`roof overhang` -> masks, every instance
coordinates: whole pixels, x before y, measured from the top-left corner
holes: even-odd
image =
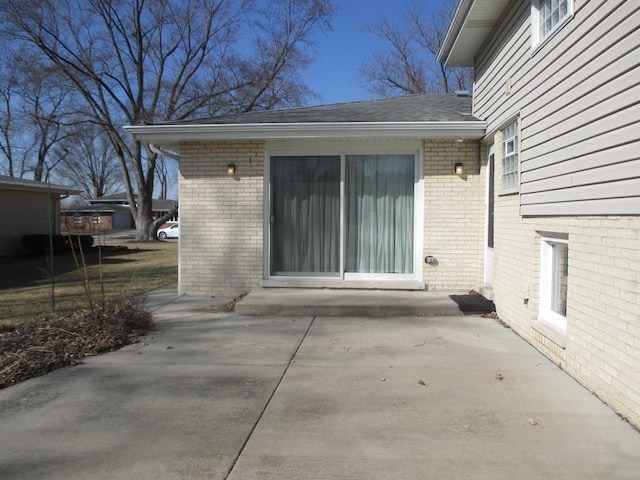
[[[49,185],[45,183],[41,184],[37,184],[35,183],[31,185],[19,183],[2,182],[0,185],[0,189],[5,190],[22,191],[42,193],[49,193],[62,196],[77,195],[83,192],[82,190],[74,188],[53,184]]]
[[[448,66],[473,66],[479,51],[485,44],[494,27],[510,0],[459,0],[451,20],[446,34],[437,56],[438,61],[443,62]]]
[[[407,138],[411,139],[446,138],[481,139],[485,135],[486,121],[471,121],[439,122],[350,122],[242,124],[187,124],[131,126],[124,127],[126,131],[132,134],[139,141],[179,152],[181,143],[193,141],[224,140],[317,139],[374,138]]]

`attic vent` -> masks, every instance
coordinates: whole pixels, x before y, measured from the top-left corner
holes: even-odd
[[[458,97],[471,97],[471,92],[466,90],[457,90],[456,92],[455,90],[455,95]]]

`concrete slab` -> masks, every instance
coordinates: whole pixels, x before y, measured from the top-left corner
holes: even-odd
[[[7,479],[184,479],[225,478],[281,378],[308,327],[311,318],[262,320],[258,327],[256,319],[217,314],[175,316],[173,322],[160,321],[157,331],[143,342],[112,353],[91,358],[82,365],[63,369],[0,391],[0,478]]]
[[[0,478],[4,480],[42,478],[73,479],[393,479],[637,479],[640,463],[640,434],[525,342],[494,320],[476,316],[266,317],[207,312],[209,299],[165,303],[171,292],[157,292],[158,329],[139,344],[86,360],[85,364],[60,370],[0,391]]]
[[[56,372],[48,376],[13,387],[0,395],[0,479],[144,479],[224,478],[276,385],[283,368],[275,367],[165,365],[155,367],[121,364],[97,365],[89,364]]]
[[[640,462],[640,435],[603,404],[509,330],[488,319],[473,317],[424,319],[316,318],[308,335],[230,475],[229,479],[292,479],[296,478],[369,479],[515,479],[561,478],[566,479],[636,479]]]
[[[232,301],[232,298],[220,297],[202,297],[180,294],[177,290],[177,285],[172,285],[156,290],[146,297],[145,304],[158,318],[165,318],[168,313],[169,318],[176,315],[180,316],[203,313],[205,311],[211,312],[216,310]]]
[[[253,290],[236,305],[236,310],[239,314],[264,316],[283,315],[355,316],[428,316],[459,315],[460,311],[457,305],[449,296],[448,292],[436,292],[393,290],[310,289],[300,288],[259,288]]]

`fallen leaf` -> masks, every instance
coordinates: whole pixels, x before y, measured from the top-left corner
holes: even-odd
[[[166,348],[167,350],[174,349],[175,347],[171,345],[168,345]]]
[[[382,382],[386,381],[386,378],[385,377],[381,377],[378,379]]]
[[[418,384],[425,386],[427,384],[421,379],[419,379],[418,382]]]
[[[538,424],[534,419],[530,418],[528,421],[529,424],[532,425],[536,425]]]
[[[504,376],[499,372],[495,374],[495,378],[500,381],[502,381],[504,378]]]

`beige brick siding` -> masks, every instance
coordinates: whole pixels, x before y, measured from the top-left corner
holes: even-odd
[[[263,209],[264,141],[211,141],[183,144],[181,148],[180,183],[180,222],[181,228],[180,251],[180,289],[183,293],[208,296],[235,296],[249,291],[259,285],[263,269]],[[236,163],[237,174],[235,178],[227,174],[228,163]]]
[[[519,215],[519,195],[498,195],[496,200],[494,296],[499,316],[517,332],[584,385],[636,425],[640,425],[640,218],[636,216],[533,217],[525,219]],[[565,336],[550,334],[538,322],[540,268],[540,232],[562,233],[568,235],[569,249],[569,263],[567,305],[567,331]],[[500,155],[496,149],[496,187],[499,194]]]
[[[263,276],[263,217],[265,144],[259,141],[186,142],[181,149],[180,209],[181,213],[180,276],[180,290],[185,293],[199,295],[235,296],[258,286]],[[429,290],[468,290],[482,280],[485,213],[484,194],[485,178],[480,169],[480,148],[476,142],[456,143],[449,139],[424,141],[424,236],[422,257],[433,255],[439,262],[435,265],[423,265],[424,280]],[[462,177],[453,173],[455,162],[464,162],[466,172]],[[226,174],[228,163],[236,163],[238,176],[234,179]]]
[[[486,216],[485,203],[485,172],[480,170],[480,162],[481,150],[477,142],[456,143],[450,140],[432,140],[424,142],[424,234],[423,257],[430,255],[435,257],[438,263],[434,265],[423,264],[423,278],[429,290],[468,290],[482,281],[484,266],[483,259],[485,223]],[[465,175],[461,176],[454,174],[454,164],[461,161],[465,168]]]

